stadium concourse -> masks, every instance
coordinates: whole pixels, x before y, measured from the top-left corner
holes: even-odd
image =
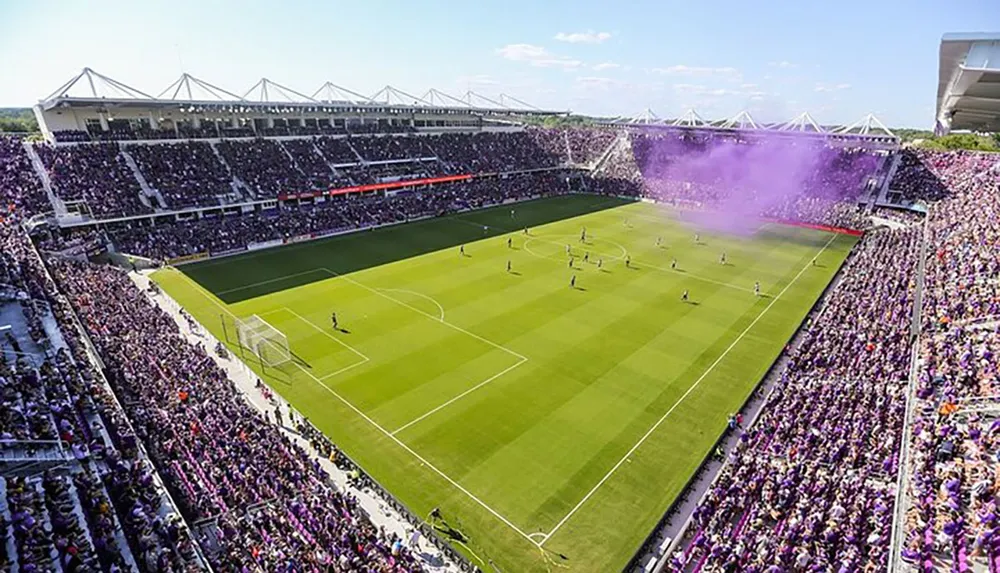
[[[251,405],[245,388],[231,381],[211,350],[192,343],[178,323],[130,280],[128,270],[94,262],[117,250],[155,262],[199,258],[553,194],[588,192],[662,202],[679,207],[697,222],[700,211],[855,229],[866,233],[779,363],[755,419],[736,414],[704,467],[722,466],[689,515],[667,513],[664,522],[684,523],[668,542],[655,530],[634,561],[675,571],[876,571],[894,564],[920,570],[1000,570],[995,461],[1000,450],[997,361],[1000,273],[1000,164],[994,155],[873,148],[811,134],[776,137],[730,130],[613,126],[599,128],[418,135],[273,132],[251,139],[236,131],[224,139],[149,141],[143,133],[116,131],[104,142],[83,131],[55,133],[55,144],[0,139],[0,202],[7,207],[0,228],[0,323],[12,325],[0,342],[1,440],[0,568],[23,571],[321,571],[414,571],[434,568],[400,536],[375,526],[351,490],[335,485],[317,453],[358,471],[301,419],[297,429],[312,442],[305,446],[281,428],[288,420]],[[807,153],[810,160],[796,164],[804,184],[777,197],[768,195],[778,162]],[[38,221],[75,205],[77,218],[63,226]],[[735,181],[719,168],[719,156],[741,173]],[[715,224],[738,226],[742,222],[714,216]]]

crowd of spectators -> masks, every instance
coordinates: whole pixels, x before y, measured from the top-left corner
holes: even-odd
[[[783,140],[751,142],[732,140],[730,135],[718,142],[706,134],[634,131],[630,133],[628,145],[616,147],[594,175],[590,186],[595,192],[614,195],[648,198],[680,208],[742,214],[746,216],[823,225],[860,230],[867,228],[870,217],[858,205],[858,198],[884,165],[879,156],[857,149],[833,148],[815,144],[791,143]]]
[[[934,201],[942,199],[947,195],[947,188],[929,166],[925,163],[924,158],[937,156],[947,158],[953,155],[919,149],[903,149],[899,155],[899,163],[888,188],[899,195],[898,202],[908,204],[917,200]],[[956,158],[962,154],[955,154]]]
[[[57,444],[66,457],[61,469],[25,477],[12,475],[2,478],[4,495],[0,497],[10,521],[0,520],[0,569],[16,566],[19,571],[116,572],[132,571],[181,572],[200,570],[200,559],[189,532],[169,504],[153,470],[138,445],[127,421],[92,365],[76,329],[72,311],[51,280],[26,236],[17,227],[18,217],[14,215],[0,223],[0,305],[7,319],[25,326],[26,336],[16,336],[8,330],[0,341],[0,448],[4,453],[32,457],[45,447]],[[6,539],[13,539],[10,553]]]
[[[254,139],[237,141],[223,140],[217,143],[216,147],[232,171],[254,198],[261,199],[276,198],[281,194],[307,191],[312,188],[306,175],[293,163],[291,158],[278,141],[266,139]]]
[[[386,196],[378,193],[334,197],[324,202],[297,206],[289,204],[259,212],[189,221],[168,223],[158,221],[154,226],[145,221],[124,222],[106,229],[119,251],[160,260],[204,252],[221,253],[243,248],[252,243],[288,239],[306,234],[324,234],[372,227],[432,216],[439,216],[466,209],[476,209],[510,200],[519,200],[564,192],[567,184],[560,173],[542,173],[499,178],[479,179]]]
[[[123,401],[137,433],[179,501],[183,511],[191,520],[211,520],[212,528],[201,530],[209,560],[221,571],[372,571],[399,573],[422,569],[399,540],[374,526],[351,495],[337,491],[319,464],[256,410],[252,408],[203,347],[190,344],[180,334],[176,323],[117,269],[54,259],[50,263],[57,281],[80,316],[105,363],[111,384]]]
[[[49,175],[55,194],[64,201],[85,200],[94,216],[105,217],[142,214],[152,212],[152,208],[140,199],[141,188],[134,174],[121,154],[117,143],[97,143],[55,147],[41,144],[36,149]]]
[[[940,570],[967,571],[975,569],[994,571],[1000,566],[1000,522],[997,515],[1000,492],[1000,410],[996,407],[1000,386],[1000,269],[1000,158],[995,154],[966,151],[950,152],[921,151],[916,155],[923,165],[911,171],[923,173],[934,198],[947,197],[932,205],[927,221],[927,252],[919,355],[911,431],[910,458],[905,490],[910,502],[906,512],[902,556],[922,571]]]
[[[800,345],[788,350],[788,363],[755,424],[748,428],[735,427],[740,440],[691,518],[693,522],[680,548],[668,559],[672,571],[871,571],[886,570],[900,439],[904,417],[914,278],[921,234],[918,227],[875,231],[866,236],[849,259],[842,276],[819,311],[805,323]]]
[[[0,135],[0,218],[7,217],[16,212],[20,216],[28,216],[52,210],[43,188],[19,139]]]
[[[154,145],[132,145],[127,148],[149,185],[158,190],[170,209],[181,209],[189,207],[219,205],[220,197],[232,194],[232,176],[207,142],[188,141],[179,143]]]

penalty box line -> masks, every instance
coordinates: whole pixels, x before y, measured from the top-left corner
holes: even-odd
[[[406,444],[392,434],[310,372],[297,363],[292,362],[319,385],[363,419],[434,472],[485,510],[533,545],[537,545],[534,539],[509,520],[428,461]],[[221,304],[203,287],[182,273],[180,273],[184,279],[218,308],[235,319],[239,318],[227,308]],[[409,307],[407,304],[380,293],[369,287],[357,283],[361,286],[397,303]],[[351,282],[357,282],[327,269],[323,270],[335,277],[345,278]],[[512,353],[516,353],[486,340],[482,339],[492,345]],[[435,320],[439,320],[415,308],[410,308]],[[441,321],[445,324],[463,330],[449,323]],[[466,332],[474,337],[481,339],[478,335]]]
[[[767,314],[789,289],[811,266],[811,259],[776,296],[699,377],[624,455],[586,495],[538,542],[531,541],[541,548],[608,480],[662,424],[676,409],[724,359],[741,341],[760,320]],[[818,258],[839,235],[834,234],[812,259]]]
[[[361,359],[333,372],[319,377],[319,379],[324,380],[328,379],[360,366],[370,361],[369,357],[352,346],[334,336],[310,320],[302,316],[290,308],[284,306],[266,312],[258,316],[264,316],[286,311],[330,339],[346,348]]]
[[[392,441],[409,453],[415,458],[472,500],[477,504],[532,544],[538,545],[532,538],[508,519],[491,507],[419,454],[408,445],[395,436],[350,402],[298,363],[293,363],[308,376],[312,378],[316,383]]]
[[[401,426],[389,434],[393,436],[410,427],[496,380],[528,361],[527,357],[506,347],[484,338],[461,327],[447,321],[443,317],[436,317],[394,297],[388,295],[385,291],[390,289],[378,289],[370,287],[351,278],[324,267],[323,269],[333,277],[344,280],[428,318],[445,325],[455,330],[505,352],[519,359],[516,363],[493,375],[473,387],[468,389]]]

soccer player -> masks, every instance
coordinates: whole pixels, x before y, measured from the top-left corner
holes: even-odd
[[[574,263],[574,259],[571,255],[569,258],[569,262],[568,264],[569,268],[573,268]]]
[[[726,253],[724,252],[722,252],[720,258],[720,264],[725,265],[727,264]]]
[[[759,281],[755,281],[754,288],[754,292],[755,296],[760,296],[760,285]]]
[[[585,254],[583,260],[585,262],[589,262],[589,251],[585,251]]]
[[[511,260],[508,260],[507,263],[506,270],[509,274],[511,271]]]
[[[676,270],[677,264],[677,260],[676,258],[672,258],[671,265],[671,267],[669,267],[673,270]]]
[[[570,285],[571,288],[575,288],[576,277],[575,273],[571,278]]]
[[[812,266],[816,266],[817,262],[816,263],[816,258],[813,258],[812,261]]]
[[[631,268],[630,267],[631,262],[630,255],[626,255],[625,261],[625,265],[627,268]]]
[[[585,242],[586,240],[586,228],[584,227],[581,232],[580,242]]]
[[[571,248],[569,244],[567,244],[566,247],[566,254],[569,255],[571,254]]]
[[[523,233],[526,235],[528,235],[529,234],[528,229],[527,227],[524,227]]]
[[[682,294],[681,298],[682,302],[688,302],[689,298],[689,290],[685,289]]]
[[[697,244],[701,243],[700,242],[700,234],[696,233],[695,232],[694,238],[694,242]]]
[[[660,248],[662,244],[662,237],[660,237],[658,236],[655,244],[657,248]]]
[[[603,263],[603,259],[601,258],[599,258],[597,264],[597,268],[600,269],[602,268]]]
[[[461,245],[460,248],[460,256],[465,256],[466,253],[465,252],[464,245]]]
[[[507,242],[507,246],[509,249],[512,248],[512,238],[508,237]]]
[[[339,327],[338,320],[336,312],[333,312],[331,316],[331,320],[332,324],[334,330],[339,330]]]

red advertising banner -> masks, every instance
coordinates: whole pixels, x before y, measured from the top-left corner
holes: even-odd
[[[279,200],[285,200],[315,197],[322,195],[334,196],[352,193],[394,189],[442,183],[472,180],[472,174],[458,175],[406,180],[333,189],[325,191],[315,191],[299,193],[291,193],[279,195]]]

